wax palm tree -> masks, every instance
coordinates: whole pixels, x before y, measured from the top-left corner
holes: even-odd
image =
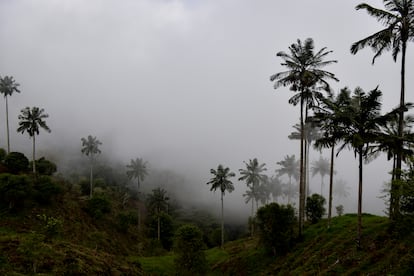
[[[269,178],[269,186],[271,194],[272,197],[274,202],[277,202],[278,198],[282,196],[283,194],[283,187],[284,185],[278,176],[273,176]]]
[[[358,196],[358,218],[357,241],[358,248],[360,246],[362,222],[362,198],[363,176],[363,160],[367,161],[371,153],[370,148],[370,144],[377,143],[381,132],[381,128],[389,118],[385,115],[380,115],[381,105],[380,99],[382,94],[378,87],[366,94],[362,89],[358,87],[354,91],[351,101],[347,111],[348,117],[344,119],[342,123],[343,129],[342,144],[339,149],[340,151],[346,147],[352,148],[359,161],[359,173]]]
[[[282,72],[277,73],[271,76],[270,80],[275,82],[274,85],[275,90],[281,86],[289,86],[292,91],[297,93],[288,102],[294,105],[300,103],[300,122],[301,128],[300,157],[300,179],[299,192],[300,196],[299,213],[299,236],[301,236],[303,228],[305,205],[304,158],[304,105],[310,102],[306,100],[312,92],[324,90],[330,90],[327,80],[337,80],[334,74],[333,74],[322,69],[327,66],[338,61],[334,60],[324,60],[331,51],[327,51],[325,47],[315,53],[313,39],[309,38],[303,43],[298,39],[296,44],[292,44],[289,48],[290,54],[283,52],[278,52],[277,56],[281,57],[284,62],[280,64],[288,69]]]
[[[317,124],[313,121],[311,117],[308,118],[305,122],[304,128],[305,134],[304,133],[306,143],[305,144],[305,155],[304,159],[305,159],[306,168],[304,180],[306,193],[306,199],[309,195],[309,172],[310,168],[309,164],[310,148],[312,145],[312,143],[321,137],[321,132]],[[295,129],[288,137],[289,139],[294,140],[300,140],[301,136],[300,131],[300,124],[296,124],[292,127]],[[322,98],[318,98],[319,102],[320,102]],[[315,108],[315,105],[312,107]]]
[[[314,120],[319,126],[323,134],[322,136],[315,141],[315,147],[319,149],[324,148],[330,148],[331,150],[329,190],[328,207],[328,227],[330,227],[332,212],[333,177],[334,173],[335,146],[342,137],[342,128],[339,127],[344,118],[348,115],[346,111],[351,102],[350,92],[347,88],[343,88],[336,97],[333,93],[329,92],[327,97],[322,99],[322,104],[315,112]]]
[[[374,64],[376,58],[380,56],[385,51],[391,50],[395,62],[400,52],[401,54],[401,78],[400,101],[399,119],[398,128],[398,136],[402,139],[404,132],[403,122],[404,118],[405,90],[405,69],[407,42],[414,40],[414,4],[412,0],[383,0],[385,9],[381,9],[373,7],[369,4],[363,3],[356,6],[356,10],[366,10],[368,14],[377,19],[385,28],[351,45],[351,53],[355,54],[360,50],[368,46],[372,48],[375,53],[371,63]],[[398,184],[392,183],[391,187],[390,210],[390,217],[392,220],[398,212],[398,204],[399,200],[395,198],[395,194]],[[402,142],[400,139],[399,150],[396,155],[396,178],[397,182],[401,178],[402,156]]]
[[[148,174],[147,168],[148,164],[148,163],[141,158],[136,158],[135,160],[131,159],[130,163],[126,166],[128,170],[127,171],[126,173],[129,179],[137,179],[137,187],[138,191],[140,191],[140,187],[145,178]]]
[[[250,187],[253,192],[255,196],[254,200],[256,203],[256,210],[258,206],[258,200],[259,196],[258,189],[259,186],[265,179],[267,176],[262,173],[268,169],[265,168],[266,164],[265,163],[259,164],[257,158],[252,159],[254,160],[249,159],[249,163],[245,162],[244,162],[246,166],[246,169],[239,169],[240,176],[239,181],[245,181],[248,187]]]
[[[133,179],[135,178],[137,179],[137,183],[138,195],[140,192],[141,181],[142,183],[148,174],[147,167],[147,162],[146,162],[141,158],[136,158],[135,160],[131,159],[131,163],[126,166],[128,170],[127,171],[126,173],[129,179]],[[141,229],[141,209],[138,203],[138,229]]]
[[[27,132],[31,138],[33,143],[32,150],[33,173],[36,174],[35,149],[36,135],[39,135],[40,128],[41,128],[50,133],[51,131],[44,120],[50,116],[45,113],[43,108],[33,107],[31,108],[27,107],[23,109],[22,108],[21,113],[18,117],[19,121],[19,126],[17,131],[22,133]]]
[[[168,207],[168,202],[169,198],[167,195],[167,191],[159,187],[157,188],[152,190],[152,194],[149,195],[148,200],[148,205],[149,209],[153,212],[157,219],[157,240],[160,241],[161,231],[161,216],[162,212],[166,212]]]
[[[96,155],[100,154],[102,152],[99,148],[100,145],[102,145],[102,141],[101,143],[97,138],[90,135],[89,134],[87,138],[81,138],[82,146],[81,152],[86,155],[89,159],[90,165],[90,198],[92,198],[93,194],[93,166],[95,161]]]
[[[221,193],[221,247],[223,247],[224,243],[224,206],[223,199],[226,191],[231,192],[235,189],[233,184],[229,179],[230,177],[234,177],[236,173],[230,172],[230,171],[229,167],[224,168],[224,166],[220,164],[217,169],[218,170],[212,169],[211,168],[210,172],[213,176],[207,184],[207,185],[211,185],[211,191],[216,191],[214,190],[220,189]]]
[[[296,181],[298,180],[300,176],[299,169],[300,165],[298,160],[295,159],[295,155],[286,155],[284,159],[284,160],[278,162],[276,163],[282,167],[278,169],[276,169],[277,176],[287,175],[289,179],[287,197],[288,195],[288,204],[290,204],[290,197],[292,193],[292,176]]]
[[[312,177],[313,177],[317,174],[319,174],[321,177],[321,191],[320,195],[323,196],[324,183],[324,179],[325,175],[328,175],[330,171],[330,162],[326,159],[321,156],[320,156],[319,160],[315,161],[312,162],[312,166],[311,169],[312,173]]]
[[[4,95],[6,104],[6,120],[7,140],[7,153],[10,153],[10,146],[9,129],[8,108],[8,96],[10,96],[15,92],[20,93],[20,91],[18,88],[19,84],[15,82],[12,76],[5,76],[4,78],[0,77],[0,93]]]

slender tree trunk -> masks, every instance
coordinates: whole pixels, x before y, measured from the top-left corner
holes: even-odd
[[[402,48],[401,71],[401,81],[400,104],[399,116],[398,131],[398,137],[400,138],[398,144],[396,166],[395,179],[397,183],[392,182],[391,191],[390,204],[391,208],[390,217],[391,220],[395,220],[399,213],[399,202],[398,183],[401,178],[402,158],[403,139],[404,119],[404,111],[403,107],[405,104],[405,70],[406,48],[406,41],[402,41]]]
[[[158,207],[158,215],[157,224],[157,228],[158,232],[157,233],[157,238],[159,242],[160,240],[160,227],[161,229],[160,222],[160,210]]]
[[[253,238],[254,230],[254,198],[252,198],[251,201],[252,201],[251,212],[251,235]]]
[[[7,136],[7,152],[9,155],[10,151],[10,147],[9,130],[9,126],[8,109],[8,99],[6,94],[5,98],[6,102],[6,120]]]
[[[291,176],[289,176],[289,180],[288,195],[288,206],[290,203],[291,189],[291,184],[292,186],[291,180]]]
[[[33,134],[32,139],[33,139],[32,141],[33,143],[32,148],[33,146],[32,151],[32,157],[33,167],[32,165],[33,169],[33,173],[34,175],[36,174],[36,170],[35,155],[35,134]]]
[[[304,133],[303,112],[303,102],[304,104],[303,95],[303,88],[301,92],[300,107],[300,118],[301,130],[300,151],[300,175],[299,196],[299,237],[302,237],[304,221],[304,205],[305,201],[304,176]]]
[[[90,198],[92,198],[93,194],[93,159],[91,154],[90,165]]]
[[[328,228],[329,228],[331,223],[332,209],[332,198],[333,182],[334,164],[334,150],[335,146],[333,145],[332,144],[331,152],[331,156],[330,171],[330,175],[329,190],[329,194],[328,213]]]
[[[310,178],[309,175],[309,167],[310,169],[309,162],[310,146],[311,145],[308,141],[307,145],[306,162],[306,199],[309,195]]]
[[[224,213],[223,209],[224,211],[223,196],[224,192],[222,192],[221,195],[221,248],[223,248],[224,244]]]
[[[357,246],[359,250],[361,247],[361,241],[362,221],[362,192],[363,172],[363,163],[362,148],[361,146],[358,150],[359,158],[359,176],[358,195],[358,217],[357,236]]]
[[[140,181],[138,176],[138,230],[141,230],[141,216],[140,201]]]
[[[321,191],[320,195],[323,197],[324,182],[324,176],[325,175],[321,174]]]

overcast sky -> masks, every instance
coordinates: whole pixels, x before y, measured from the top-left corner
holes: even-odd
[[[289,153],[299,155],[299,142],[286,139],[299,119],[299,108],[287,104],[292,92],[284,87],[274,90],[269,78],[272,74],[283,70],[276,52],[286,50],[297,39],[314,38],[316,49],[325,47],[334,52],[328,57],[339,61],[326,69],[336,74],[340,82],[331,84],[336,92],[345,85],[353,89],[358,85],[368,92],[378,85],[384,94],[382,107],[386,112],[399,103],[399,63],[393,63],[390,53],[385,53],[371,66],[372,51],[366,48],[354,56],[348,51],[352,43],[378,30],[382,26],[363,11],[353,9],[361,0],[292,0],[286,1],[264,0],[75,0],[0,0],[0,76],[11,75],[20,83],[21,93],[13,95],[9,101],[12,149],[30,154],[31,146],[29,138],[15,132],[18,112],[26,106],[41,106],[50,116],[47,122],[52,130],[52,134],[42,133],[37,140],[39,152],[58,152],[64,147],[80,153],[80,138],[91,134],[103,142],[102,150],[116,159],[128,162],[131,158],[142,157],[158,168],[169,168],[197,176],[196,186],[208,193],[209,170],[221,162],[236,172],[243,167],[243,162],[256,157],[267,164],[269,174],[273,173],[276,163]],[[366,166],[364,189],[364,211],[379,213],[385,208],[377,198],[384,182],[390,178],[387,172],[392,166],[382,157]],[[337,177],[345,179],[356,197],[357,177],[357,164],[351,153],[344,153],[338,158]],[[414,101],[412,70],[414,66],[411,43],[407,55],[407,101]],[[237,183],[236,192],[229,196],[241,201],[240,196],[246,189],[245,185]],[[5,146],[5,131],[0,131],[0,146]],[[374,6],[383,7],[382,1],[366,1]],[[313,152],[310,160],[319,160],[319,153]],[[5,129],[4,121],[0,115],[0,129]],[[0,114],[4,114],[5,108],[0,103]],[[314,178],[312,182],[319,183],[319,178]]]

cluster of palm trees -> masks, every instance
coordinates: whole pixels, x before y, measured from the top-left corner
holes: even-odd
[[[36,158],[35,153],[36,135],[39,135],[40,129],[44,129],[45,131],[50,132],[51,131],[44,120],[50,116],[45,113],[43,108],[35,107],[35,106],[31,108],[29,107],[22,109],[20,115],[18,115],[19,122],[18,125],[17,132],[25,133],[25,132],[29,135],[32,140],[32,167],[34,175],[36,174]],[[7,144],[7,153],[10,153],[10,140],[9,127],[8,96],[12,96],[15,92],[20,94],[20,90],[18,88],[20,85],[16,82],[12,76],[5,76],[0,78],[0,93],[4,95],[6,106],[6,122]]]
[[[385,9],[379,9],[365,3],[357,6],[357,10],[365,10],[383,24],[384,28],[377,32],[351,45],[351,53],[355,54],[367,46],[371,47],[375,53],[372,62],[385,51],[391,50],[395,62],[401,52],[401,83],[400,102],[398,108],[381,116],[381,92],[377,87],[366,93],[359,87],[354,90],[351,97],[351,91],[347,88],[342,89],[336,97],[332,91],[328,82],[338,80],[333,73],[324,70],[325,67],[337,61],[325,59],[331,52],[324,48],[315,52],[313,40],[309,38],[303,42],[299,40],[289,47],[289,53],[281,52],[276,54],[283,59],[282,65],[286,70],[275,74],[270,77],[275,89],[282,86],[290,88],[295,94],[289,99],[289,103],[295,105],[300,104],[300,135],[299,234],[300,236],[303,230],[306,181],[306,159],[307,139],[305,139],[305,124],[311,122],[319,124],[323,136],[316,140],[315,147],[327,147],[331,149],[329,207],[329,219],[331,214],[333,175],[335,146],[339,145],[337,155],[343,148],[351,148],[358,158],[359,168],[358,201],[358,244],[361,236],[362,192],[363,161],[368,160],[381,150],[386,152],[395,160],[393,168],[393,182],[391,183],[390,218],[394,220],[399,210],[399,201],[396,191],[398,187],[396,183],[401,179],[401,169],[404,158],[410,154],[410,145],[412,141],[412,137],[407,130],[408,126],[403,114],[412,106],[405,103],[405,63],[407,43],[414,39],[414,5],[412,0],[383,0]]]

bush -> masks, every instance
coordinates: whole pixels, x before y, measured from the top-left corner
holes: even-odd
[[[35,161],[36,163],[36,172],[41,175],[46,175],[50,176],[54,174],[57,170],[57,168],[56,164],[48,160],[47,160],[43,157],[41,157],[41,158]],[[30,169],[32,169],[33,164],[32,164],[33,162],[30,162]]]
[[[160,223],[160,241],[163,248],[169,250],[171,249],[173,242],[174,231],[173,224],[173,220],[171,216],[164,212],[159,213]],[[150,217],[149,217],[147,222],[149,234],[150,238],[157,239],[158,231],[158,216],[154,215]]]
[[[88,201],[87,208],[87,212],[93,217],[97,219],[101,218],[105,214],[110,213],[111,209],[111,205],[109,200],[104,197],[100,196],[94,196]]]
[[[45,214],[37,215],[37,217],[42,221],[43,225],[43,231],[47,239],[48,238],[52,238],[60,234],[62,230],[63,224],[63,223],[61,219],[50,216],[50,217]]]
[[[295,230],[296,220],[294,210],[290,204],[286,206],[275,203],[272,203],[260,208],[257,212],[257,225],[259,229],[259,233],[260,241],[263,245],[268,253],[272,253],[274,255],[283,255],[288,252],[289,248],[293,245],[295,236]]]
[[[178,275],[203,275],[207,270],[207,263],[204,252],[203,234],[199,228],[193,225],[184,225],[177,229],[174,240],[174,251],[176,256],[174,260],[175,265]]]
[[[10,173],[16,174],[22,172],[27,172],[29,167],[29,161],[27,157],[22,153],[18,152],[10,152],[5,158],[4,162]]]
[[[125,233],[128,232],[129,226],[132,225],[137,225],[138,217],[137,212],[135,212],[129,211],[131,212],[122,212],[118,214],[117,219],[118,222],[116,228],[117,226],[118,231]]]
[[[306,215],[307,217],[311,222],[313,224],[317,223],[325,214],[326,211],[324,207],[325,202],[325,198],[322,196],[318,194],[314,194],[310,197],[307,197],[306,206]]]
[[[14,175],[6,173],[0,175],[0,194],[1,204],[7,204],[10,209],[14,209],[23,206],[24,201],[29,198],[30,198],[32,189],[31,188],[30,181],[27,176],[21,175]]]
[[[34,199],[38,202],[44,204],[49,204],[54,196],[57,195],[62,192],[62,191],[61,187],[56,184],[49,176],[39,176],[35,181],[35,183],[33,187],[34,189]]]

